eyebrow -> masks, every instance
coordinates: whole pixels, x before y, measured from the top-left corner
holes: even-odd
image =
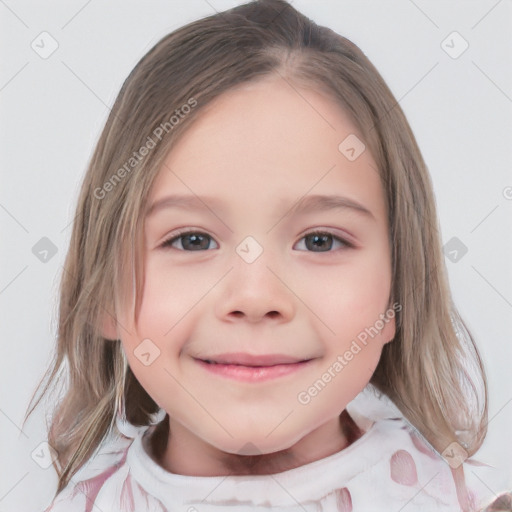
[[[358,213],[370,219],[377,220],[372,212],[362,204],[350,198],[337,195],[307,195],[294,206],[288,209],[289,213],[293,215],[300,213],[304,214],[317,211],[348,210]],[[166,196],[153,202],[146,213],[146,218],[153,217],[156,213],[166,209],[175,208],[190,209],[201,209],[205,207],[212,207],[216,209],[221,209],[223,202],[214,197],[187,195],[173,195]]]

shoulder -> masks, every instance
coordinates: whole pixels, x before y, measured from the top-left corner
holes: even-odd
[[[133,479],[127,460],[128,451],[134,440],[123,436],[114,440],[110,440],[102,445],[101,449],[76,473],[68,484],[54,499],[44,512],[84,512],[92,510],[102,510],[112,512],[165,512],[165,510],[157,500],[152,497]]]
[[[467,462],[451,460],[436,451],[416,428],[409,423],[392,403],[387,401],[378,403],[374,400],[369,402],[370,409],[356,408],[351,410],[351,415],[355,416],[356,423],[364,425],[366,431],[371,424],[371,435],[362,436],[357,454],[366,458],[367,464],[364,471],[353,484],[357,493],[363,496],[382,495],[383,489],[391,507],[393,503],[408,503],[407,510],[478,510],[480,498],[468,484],[464,470],[468,471]],[[364,489],[374,489],[369,492]]]
[[[422,436],[402,418],[378,419],[367,434],[353,445],[351,455],[364,462],[356,475],[346,483],[346,491],[350,493],[354,510],[374,510],[374,504],[378,502],[383,509],[392,510],[399,505],[406,506],[409,512],[426,510],[447,511],[461,510],[474,511],[475,507],[472,496],[465,487],[462,467],[455,472],[442,456],[435,451]]]

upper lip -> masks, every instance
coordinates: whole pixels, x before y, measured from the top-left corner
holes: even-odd
[[[227,353],[225,354],[220,354],[207,357],[201,357],[200,359],[204,361],[211,361],[220,364],[228,364],[248,366],[271,366],[281,364],[290,364],[302,362],[308,360],[282,354],[275,354],[253,355],[245,353]]]

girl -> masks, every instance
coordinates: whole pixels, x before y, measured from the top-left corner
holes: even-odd
[[[140,60],[121,88],[83,181],[61,288],[58,347],[42,396],[67,364],[68,386],[53,415],[48,437],[59,478],[56,496],[46,511],[281,510],[475,510],[483,503],[466,485],[463,469],[486,435],[487,389],[483,367],[472,337],[451,300],[441,248],[431,182],[414,137],[399,105],[377,71],[357,46],[327,28],[316,25],[283,0],[260,0],[196,21],[166,36]]]

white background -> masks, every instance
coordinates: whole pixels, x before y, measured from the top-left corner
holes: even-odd
[[[67,246],[79,185],[99,133],[121,84],[139,59],[164,35],[190,21],[244,2],[220,0],[167,1],[59,1],[48,2],[0,0],[1,67],[0,72],[0,125],[2,185],[0,191],[1,262],[0,287],[1,332],[0,417],[1,446],[0,511],[43,511],[53,495],[57,479],[52,469],[41,469],[30,455],[45,438],[44,414],[40,409],[21,431],[23,417],[30,397],[50,358],[55,338],[57,287]],[[455,303],[478,341],[489,376],[490,394],[489,437],[475,458],[493,465],[490,469],[474,468],[474,476],[492,495],[512,488],[512,445],[509,434],[512,417],[512,387],[510,383],[512,356],[512,141],[512,6],[510,0],[429,1],[329,0],[314,1],[294,0],[293,5],[321,25],[326,25],[357,43],[382,74],[408,117],[432,176],[444,243],[456,236],[469,250],[456,264],[446,259]],[[43,30],[49,32],[60,46],[48,59],[42,59],[30,46]],[[469,43],[469,48],[455,60],[444,51],[440,43],[455,30]],[[57,254],[44,264],[31,251],[40,238],[47,237],[57,246]]]

